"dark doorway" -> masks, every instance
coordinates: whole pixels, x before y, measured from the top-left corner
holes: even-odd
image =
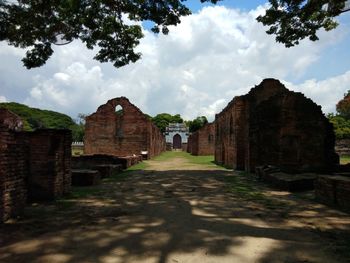
[[[179,134],[175,134],[177,135],[174,135],[173,140],[173,149],[182,149],[182,139],[180,135]]]

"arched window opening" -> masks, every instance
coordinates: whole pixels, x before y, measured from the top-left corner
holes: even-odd
[[[115,113],[118,115],[123,115],[123,108],[119,105],[117,105],[115,109]]]
[[[116,136],[120,138],[124,137],[123,136],[122,124],[123,120],[123,108],[119,105],[117,105],[115,109],[115,113],[117,118],[116,119]]]

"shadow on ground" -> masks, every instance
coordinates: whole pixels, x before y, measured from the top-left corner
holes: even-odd
[[[332,239],[341,239],[341,235],[350,235],[350,219],[348,215],[331,210],[327,210],[311,202],[306,201],[300,202],[286,193],[271,197],[288,206],[287,211],[280,202],[276,208],[252,199],[248,200],[240,198],[227,187],[227,178],[233,176],[231,171],[137,171],[130,173],[124,180],[110,179],[99,186],[94,194],[80,199],[65,200],[54,204],[34,205],[27,209],[25,218],[0,226],[0,262],[63,262],[67,263],[86,262],[154,262],[158,263],[197,262],[346,262],[347,258],[341,253],[335,254],[337,248]],[[322,229],[317,228],[326,221]]]

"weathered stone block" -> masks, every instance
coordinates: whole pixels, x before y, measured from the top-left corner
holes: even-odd
[[[328,205],[337,207],[345,211],[350,212],[350,177],[346,176],[336,175],[322,175],[317,178],[315,185],[315,194],[317,199],[321,202]]]
[[[264,181],[281,190],[286,190],[292,192],[302,191],[315,189],[314,188],[314,183],[318,175],[314,174],[288,174],[281,172],[276,172],[272,173],[266,172],[263,175],[261,179]]]
[[[98,170],[101,176],[101,178],[106,178],[112,176],[114,174],[118,173],[122,171],[122,165],[102,164],[104,165],[97,165],[96,164],[95,169]]]
[[[80,169],[72,169],[72,185],[75,186],[88,186],[97,185],[100,183],[101,177],[99,171],[95,170],[91,170],[85,169],[86,170]]]

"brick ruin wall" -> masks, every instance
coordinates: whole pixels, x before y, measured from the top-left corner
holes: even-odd
[[[68,130],[39,130],[35,132],[25,132],[21,131],[22,122],[18,116],[5,109],[0,109],[0,210],[0,223],[21,213],[25,205],[28,200],[47,199],[58,197],[70,190],[70,156],[71,132]],[[35,186],[40,184],[41,188]]]
[[[244,147],[245,137],[245,133],[247,132],[246,117],[246,105],[242,97],[235,97],[222,112],[216,115],[215,122],[215,162],[226,167],[235,169],[239,170],[243,170],[245,166],[245,161],[244,157],[246,152]]]
[[[189,143],[187,148],[189,153],[196,156],[201,155],[214,155],[215,149],[215,124],[213,123],[209,123],[211,124],[207,124],[200,129],[190,135],[189,139]]]
[[[0,223],[12,217],[20,215],[26,203],[27,197],[27,189],[26,185],[27,171],[27,165],[25,141],[19,135],[15,130],[19,131],[23,128],[21,126],[22,124],[20,118],[16,115],[6,110],[0,108]]]
[[[61,196],[69,192],[71,184],[71,132],[68,130],[43,129],[28,133],[25,133],[28,142],[29,150],[29,171],[30,175],[28,179],[28,195],[30,200],[51,200]]]
[[[126,97],[121,97],[110,100],[105,104],[100,106],[96,112],[86,118],[84,146],[85,146],[85,154],[91,155],[94,154],[105,154],[117,156],[140,155],[141,151],[148,151],[148,158],[158,155],[165,150],[166,147],[164,135],[160,131],[136,106],[130,103]],[[116,112],[116,106],[122,106],[122,112]]]
[[[222,112],[216,115],[216,145],[215,158],[216,162],[231,168],[249,171],[254,171],[256,166],[267,165],[278,166],[282,171],[291,172],[320,171],[332,171],[339,160],[334,151],[335,138],[332,126],[322,112],[320,107],[300,93],[289,91],[279,81],[272,79],[266,79],[260,85],[255,87],[246,95],[234,98]]]
[[[192,151],[192,144],[193,146],[192,139],[193,141],[192,136],[192,135],[191,133],[188,137],[188,140],[186,152],[191,153],[192,153],[193,149]]]

